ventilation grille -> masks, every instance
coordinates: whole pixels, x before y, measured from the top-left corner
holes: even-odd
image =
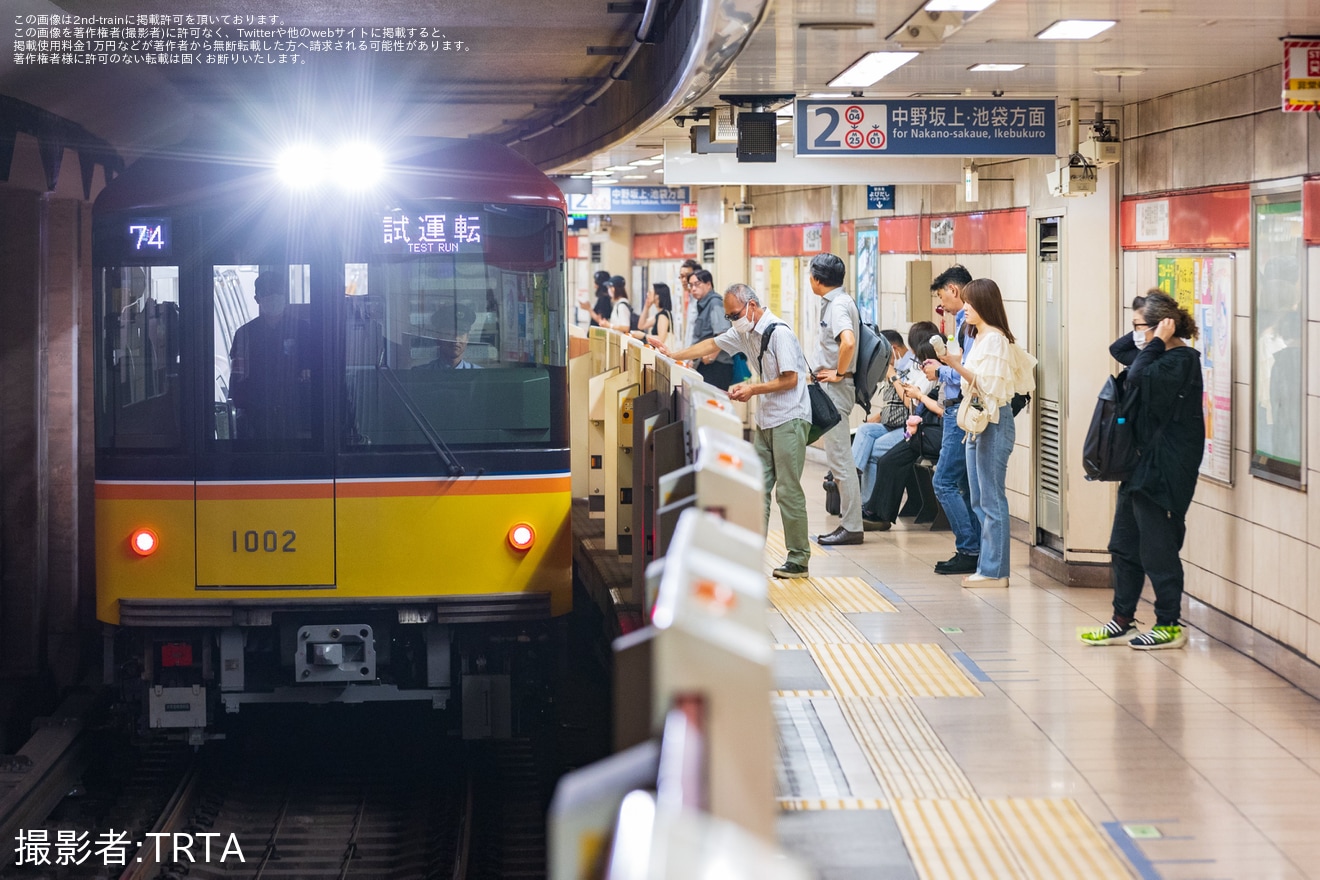
[[[1059,406],[1057,402],[1041,400],[1039,404],[1039,434],[1038,467],[1039,483],[1038,490],[1042,495],[1058,500],[1061,496],[1061,438]]]
[[[729,105],[718,105],[712,109],[710,120],[710,143],[725,144],[735,144],[738,140],[738,131],[735,121],[736,115],[734,106]]]

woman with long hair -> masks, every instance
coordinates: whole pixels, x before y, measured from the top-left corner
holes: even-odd
[[[655,282],[648,293],[643,317],[638,326],[643,338],[651,338],[668,347],[671,341],[670,337],[673,331],[672,302],[670,286],[663,282]]]
[[[1200,353],[1185,341],[1196,337],[1199,329],[1191,315],[1163,291],[1153,290],[1133,302],[1132,331],[1110,345],[1111,356],[1128,367],[1125,394],[1136,393],[1135,438],[1140,455],[1132,475],[1120,484],[1109,546],[1114,615],[1106,625],[1080,633],[1081,640],[1088,645],[1124,644],[1142,650],[1178,648],[1187,642],[1180,620],[1184,574],[1179,554],[1185,535],[1185,517],[1195,491],[1204,447],[1203,385]],[[1149,576],[1155,595],[1155,625],[1147,634],[1137,631],[1135,616],[1145,578]]]
[[[601,326],[619,331],[625,334],[630,333],[632,322],[632,311],[633,307],[629,299],[625,279],[621,276],[613,276],[608,280],[612,295],[611,311],[608,319],[598,322]]]
[[[965,364],[960,362],[960,351],[948,350],[940,360],[957,370],[963,381],[963,407],[972,406],[971,396],[978,397],[982,408],[988,413],[988,422],[981,434],[967,432],[965,450],[972,509],[981,528],[981,548],[976,572],[962,579],[964,587],[1007,587],[1009,583],[1011,537],[1006,486],[1007,465],[1016,439],[1015,421],[1010,401],[1015,394],[1033,392],[1036,359],[1014,342],[999,287],[993,280],[982,278],[971,281],[962,290],[965,313],[964,329],[970,348]],[[942,450],[942,454],[956,454],[956,450]]]

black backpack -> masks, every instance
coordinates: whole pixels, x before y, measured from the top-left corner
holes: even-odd
[[[863,409],[865,413],[870,414],[871,400],[880,383],[887,373],[893,357],[892,345],[874,326],[861,321],[859,325],[857,365],[854,375],[855,400]]]
[[[1139,459],[1135,420],[1138,403],[1138,388],[1127,383],[1129,371],[1125,370],[1116,377],[1110,376],[1100,392],[1084,442],[1083,461],[1087,481],[1125,481],[1132,476]]]

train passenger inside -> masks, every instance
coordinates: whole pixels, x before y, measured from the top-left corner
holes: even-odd
[[[311,382],[316,360],[310,325],[289,308],[288,276],[281,268],[262,272],[253,283],[259,315],[235,330],[230,353],[230,394],[236,410],[236,430],[239,440],[297,439],[311,436]]]
[[[437,369],[481,369],[481,366],[464,358],[468,348],[470,331],[476,317],[473,311],[463,304],[450,304],[440,308],[430,318],[431,329],[436,333],[436,358],[430,362],[422,365],[422,368]]]

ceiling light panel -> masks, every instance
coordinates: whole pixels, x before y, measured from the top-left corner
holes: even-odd
[[[931,0],[922,7],[929,12],[942,12],[946,11],[961,12],[980,12],[992,5],[997,0]]]
[[[830,81],[828,85],[833,88],[864,88],[872,85],[918,56],[917,52],[880,52],[867,53]]]
[[[1021,63],[980,63],[967,68],[969,72],[1007,72],[1021,69],[1027,65]]]
[[[1036,35],[1036,39],[1049,40],[1085,40],[1090,39],[1114,26],[1118,23],[1113,20],[1070,20],[1058,20]]]

